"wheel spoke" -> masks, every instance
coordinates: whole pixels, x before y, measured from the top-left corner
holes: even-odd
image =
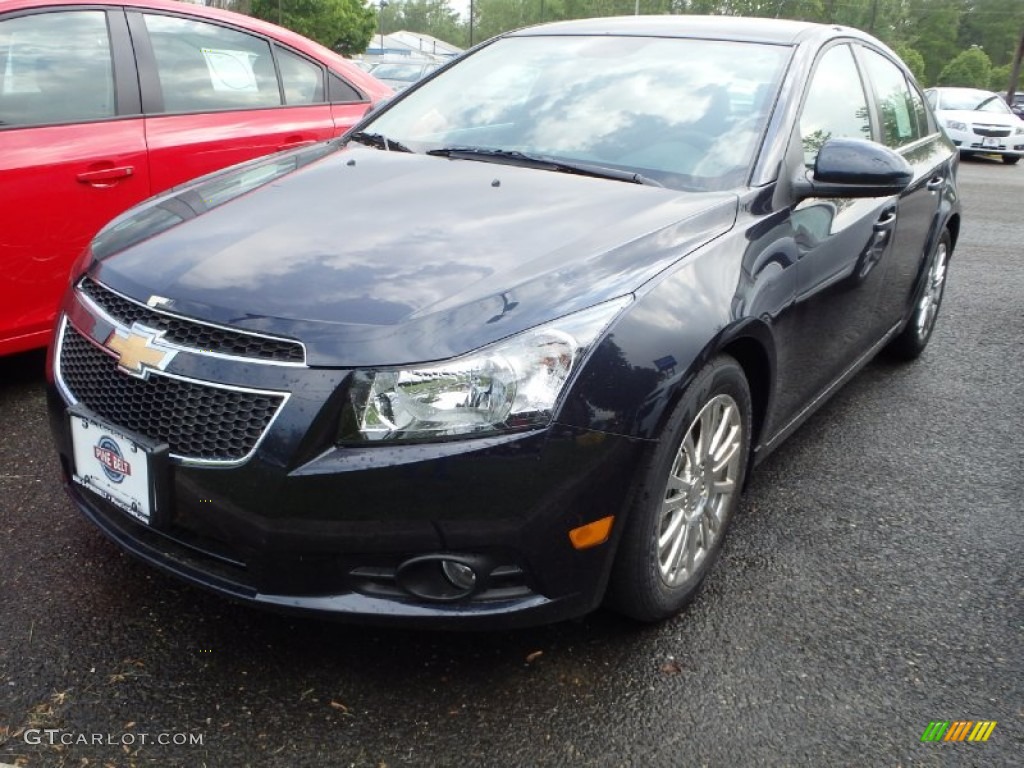
[[[697,453],[697,448],[694,442],[692,427],[687,433],[682,443],[680,455],[685,455],[688,467],[691,473],[695,467],[699,464]]]
[[[684,492],[690,489],[691,485],[689,481],[673,473],[669,475],[666,488],[667,500],[669,492]]]
[[[729,428],[733,411],[731,406],[725,404],[716,416],[718,423],[715,428],[709,452],[712,457],[716,456],[722,446]]]
[[[711,528],[711,521],[715,519],[713,514],[709,514],[708,511],[701,515],[700,523],[701,539],[701,546],[706,552],[710,547],[714,538],[714,533]]]
[[[712,492],[717,495],[724,495],[731,494],[735,488],[735,483],[733,479],[727,477],[727,478],[715,481],[712,486]]]
[[[739,433],[740,429],[738,425],[734,425],[729,431],[727,440],[720,448],[713,457],[715,462],[712,468],[713,473],[717,475],[725,469],[727,465],[731,463],[738,453],[740,446]]]
[[[685,516],[681,509],[676,509],[663,517],[663,523],[666,516],[669,518],[668,525],[661,534],[658,541],[659,552],[664,551],[668,544],[679,536],[681,527],[685,524]]]
[[[705,461],[710,454],[711,446],[711,439],[713,432],[713,409],[706,406],[699,416],[700,430],[699,442],[697,448],[699,462]]]
[[[699,521],[695,524],[688,526],[685,556],[686,571],[687,575],[692,573],[695,565],[698,549],[701,542],[699,540]]]
[[[688,528],[685,524],[680,527],[678,534],[673,541],[669,552],[667,556],[664,560],[662,570],[666,580],[670,585],[674,585],[679,582],[679,567],[681,558],[685,555],[686,547],[686,540],[688,536]]]

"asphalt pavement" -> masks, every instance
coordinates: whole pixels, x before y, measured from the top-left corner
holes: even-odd
[[[489,634],[451,634],[361,628],[263,613],[178,583],[128,558],[76,513],[63,495],[45,418],[42,355],[33,354],[0,360],[0,763],[28,766],[581,766],[1019,766],[1024,764],[1024,384],[1024,168],[982,159],[962,164],[964,222],[936,332],[924,357],[910,366],[873,362],[756,471],[715,572],[688,613],[659,627],[638,627],[605,612],[547,628]],[[921,742],[930,721],[996,721],[986,743]]]

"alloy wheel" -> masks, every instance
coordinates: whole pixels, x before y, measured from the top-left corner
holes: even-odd
[[[671,468],[664,495],[658,528],[657,552],[660,576],[667,586],[675,587],[693,577],[723,532],[732,496],[737,493],[742,460],[743,430],[739,406],[731,396],[721,393],[705,404],[685,434]]]

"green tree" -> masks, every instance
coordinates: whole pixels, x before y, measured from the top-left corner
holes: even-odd
[[[989,57],[980,47],[973,47],[960,53],[941,70],[936,84],[944,86],[961,86],[988,89],[992,66]]]
[[[919,52],[925,61],[925,76],[922,81],[929,84],[936,83],[944,66],[962,50],[957,41],[958,31],[966,0],[904,0],[900,14],[894,18],[894,27],[881,37],[891,45],[907,44]]]
[[[895,46],[895,51],[911,71],[919,82],[923,84],[925,75],[925,62],[923,56],[915,49],[905,44]]]
[[[364,52],[376,27],[376,15],[373,8],[365,6],[361,0],[251,0],[251,11],[253,16],[281,25],[347,55]]]
[[[1002,66],[1011,62],[1021,30],[1024,29],[1024,0],[967,0],[960,25],[958,42],[961,48],[966,49],[973,45],[981,46],[989,56],[994,66]],[[1007,87],[1005,81],[1001,88]]]
[[[1012,64],[1007,64],[997,67],[993,67],[990,73],[988,89],[995,91],[1005,91],[1007,88],[1012,68]]]

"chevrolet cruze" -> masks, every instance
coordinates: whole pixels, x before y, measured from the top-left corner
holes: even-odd
[[[496,38],[410,88],[340,139],[250,162],[156,197],[116,219],[99,234],[73,270],[49,357],[52,424],[68,491],[76,506],[119,546],[168,573],[251,604],[367,622],[501,628],[579,616],[603,604],[643,622],[671,618],[692,599],[719,553],[749,471],[878,351],[910,360],[923,352],[934,327],[960,222],[956,154],[905,66],[881,43],[855,30],[784,21],[676,16],[573,21],[523,30]]]
[[[926,96],[934,110],[940,124],[963,157],[978,153],[998,155],[1004,163],[1011,165],[1018,163],[1024,154],[1024,121],[1007,104],[1004,98],[996,93],[970,88],[951,88],[941,87],[926,90]]]

